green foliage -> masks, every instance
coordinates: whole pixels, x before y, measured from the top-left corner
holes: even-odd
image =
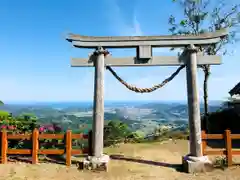
[[[16,133],[18,134],[31,133],[36,126],[37,119],[36,116],[35,116],[31,114],[23,114],[19,116],[15,117],[13,117],[10,113],[2,111],[0,113],[1,118],[0,127],[1,130],[5,130],[9,133]],[[31,148],[31,142],[26,140],[13,140],[9,141],[9,148]]]
[[[136,132],[132,132],[132,133],[128,135],[130,136],[128,136],[126,141],[129,142],[134,143],[138,143],[146,141],[145,140],[145,133],[141,131],[137,130]]]
[[[174,140],[178,139],[182,139],[186,140],[188,138],[189,134],[188,132],[184,131],[171,131],[173,132],[169,132],[166,137],[170,139],[176,139]]]
[[[1,111],[0,109],[0,119],[5,119],[9,117],[10,115],[10,113],[6,111]]]
[[[179,3],[182,10],[183,15],[183,19],[177,19],[173,14],[169,18],[169,24],[170,26],[169,31],[174,35],[187,35],[191,34],[196,35],[209,31],[212,32],[219,30],[223,28],[227,28],[229,32],[229,35],[221,39],[221,40],[218,44],[214,44],[207,46],[200,47],[200,49],[204,54],[211,55],[221,54],[224,55],[229,52],[229,46],[226,45],[236,42],[240,39],[236,36],[239,29],[240,19],[240,3],[230,4],[229,1],[223,0],[218,1],[202,0],[183,0],[179,1],[177,0],[173,0],[174,3]],[[200,65],[204,73],[204,81],[203,85],[204,93],[204,101],[205,117],[208,113],[208,82],[210,74],[210,65]]]
[[[125,142],[126,139],[130,134],[131,133],[129,127],[124,123],[123,122],[114,120],[115,121],[109,121],[107,125],[104,128],[104,145],[107,146],[113,145],[116,144],[123,142]]]
[[[223,0],[219,1],[216,1],[218,3],[212,3],[215,1],[204,0],[185,0],[181,1],[178,1],[183,11],[182,11],[184,16],[183,19],[177,19],[173,14],[169,18],[170,29],[169,30],[172,34],[177,35],[185,35],[192,34],[197,35],[208,31],[213,32],[220,29],[225,28],[229,28],[229,36],[223,38],[219,44],[205,47],[201,47],[201,50],[205,53],[209,55],[214,55],[221,51],[224,55],[226,52],[226,45],[237,40],[236,35],[237,29],[240,22],[240,2],[238,5],[237,3],[229,6],[229,2]]]
[[[18,125],[18,129],[24,132],[31,132],[33,129],[38,127],[37,124],[37,117],[33,114],[21,114],[21,115],[16,118],[16,119],[19,123]]]
[[[221,168],[223,171],[227,166],[227,161],[226,157],[225,157],[219,156],[221,157],[215,157],[217,158],[213,161],[213,165],[218,168]]]
[[[156,128],[155,129],[153,135],[154,133],[154,140],[158,140],[173,139],[187,139],[189,135],[189,129],[187,128],[184,130],[172,130],[167,128],[160,127]]]
[[[37,117],[31,114],[23,114],[19,116],[15,117],[12,116],[12,114],[4,111],[0,111],[1,122],[0,123],[1,127],[12,127],[12,131],[11,128],[8,128],[8,131],[13,132],[13,131],[17,133],[22,133],[31,132],[36,126],[37,121]]]
[[[166,128],[160,127],[156,127],[158,128],[155,128],[154,132],[154,136],[158,137],[165,136],[170,130]]]

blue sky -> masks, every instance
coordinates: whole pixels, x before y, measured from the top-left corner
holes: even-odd
[[[169,0],[160,1],[160,0],[91,0],[86,1],[72,0],[65,1],[33,0],[1,0],[0,5],[0,19],[2,26],[0,30],[0,49],[1,65],[0,78],[1,84],[0,99],[6,102],[21,101],[87,101],[92,100],[93,94],[93,68],[70,68],[70,57],[87,57],[91,50],[84,50],[73,48],[65,39],[67,33],[76,33],[86,35],[147,35],[168,34],[168,17],[172,14],[180,18],[181,12],[178,6]],[[128,90],[112,77],[110,73],[106,71],[105,90],[105,100],[186,100],[187,96],[185,71],[183,71],[172,82],[162,89],[150,94],[137,94]],[[240,64],[239,55],[236,51],[239,47],[238,43],[233,47],[235,52],[232,56],[224,56],[222,65],[212,67],[212,73],[209,86],[209,98],[212,100],[222,100],[228,96],[228,92],[239,80],[240,74],[239,70]],[[123,79],[130,83],[140,87],[147,87],[160,82],[166,77],[170,75],[177,67],[159,67],[129,68],[114,68]],[[134,55],[133,50],[112,50],[113,56],[123,56]],[[202,88],[203,74],[200,69],[198,74],[199,80],[200,97],[203,93]],[[163,55],[170,54],[167,48],[155,51],[155,54]]]

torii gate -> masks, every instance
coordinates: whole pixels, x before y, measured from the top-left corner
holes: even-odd
[[[197,85],[197,66],[200,65],[207,64],[216,65],[221,64],[221,58],[218,56],[204,56],[200,54],[198,48],[218,43],[221,39],[227,35],[227,31],[225,29],[214,32],[201,34],[196,36],[192,35],[160,36],[112,36],[102,37],[77,35],[71,34],[67,37],[67,41],[71,42],[74,47],[81,48],[91,48],[96,49],[90,58],[73,58],[71,61],[71,67],[95,67],[94,103],[93,116],[93,155],[88,157],[84,162],[84,167],[89,166],[96,169],[103,166],[106,168],[108,163],[109,157],[103,154],[104,107],[104,75],[105,65],[109,69],[116,78],[128,88],[136,92],[150,92],[164,85],[165,81],[160,85],[151,89],[146,89],[149,91],[142,91],[134,87],[130,87],[122,80],[115,73],[109,66],[181,66],[178,71],[179,71],[186,66],[188,100],[188,104],[190,137],[190,153],[183,158],[183,164],[187,172],[195,172],[202,171],[205,167],[205,165],[210,163],[207,157],[202,155],[201,142],[200,107],[199,98],[199,93]],[[184,50],[180,57],[164,56],[152,56],[152,47],[179,47],[184,48]],[[136,57],[117,58],[107,57],[106,54],[108,54],[107,48],[136,48]],[[171,76],[168,80],[171,80]]]

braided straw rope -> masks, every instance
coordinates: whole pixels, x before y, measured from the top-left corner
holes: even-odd
[[[176,77],[183,68],[185,68],[185,65],[183,65],[179,67],[171,76],[167,78],[163,81],[161,82],[163,83],[157,84],[155,85],[150,88],[139,88],[135,86],[129,84],[119,77],[115,71],[109,66],[106,66],[106,69],[110,71],[115,78],[128,89],[137,93],[149,93],[161,88]]]

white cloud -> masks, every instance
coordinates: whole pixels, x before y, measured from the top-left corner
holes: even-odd
[[[133,32],[132,36],[140,36],[144,35],[143,31],[142,31],[140,23],[137,19],[137,17],[135,14],[133,21]]]
[[[132,18],[131,23],[127,23],[127,19],[124,18],[124,13],[120,6],[118,5],[117,0],[105,0],[106,3],[108,7],[108,14],[112,14],[107,18],[110,20],[111,27],[115,33],[113,34],[124,36],[142,36],[147,35],[143,30],[141,23],[138,18],[137,13],[138,15],[138,11],[136,7],[134,10],[134,12]],[[169,54],[174,55],[177,53],[169,50],[171,49],[169,48],[153,48],[153,53],[154,55],[158,55],[160,54],[162,55],[167,53],[169,56]]]
[[[126,36],[141,36],[144,34],[141,28],[141,25],[136,14],[137,13],[134,13],[130,24],[129,25],[124,17],[124,13],[120,6],[118,4],[116,0],[105,0],[105,2],[108,7],[108,13],[107,11],[108,16],[107,17],[113,29],[117,35]],[[138,11],[135,11],[133,12],[137,12]],[[110,14],[112,15],[109,15]]]

